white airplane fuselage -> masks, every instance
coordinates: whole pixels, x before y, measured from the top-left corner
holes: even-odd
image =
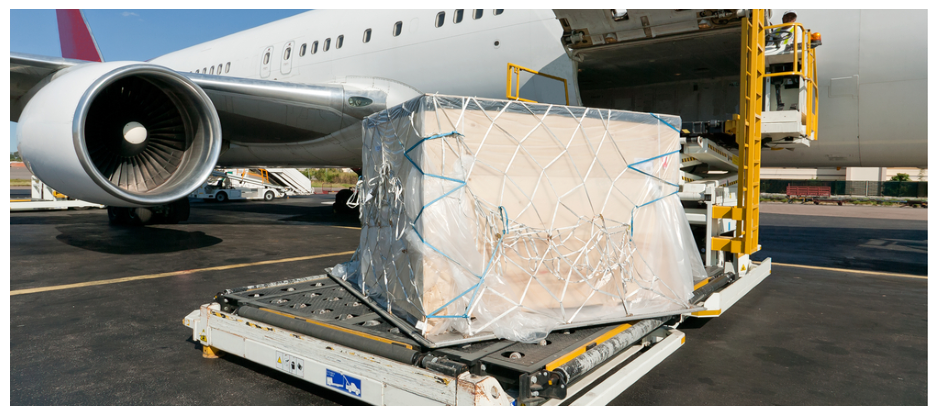
[[[472,9],[465,9],[461,23],[454,23],[455,10],[441,10],[390,10],[386,11],[322,10],[308,12],[155,58],[151,62],[181,71],[217,74],[236,77],[298,83],[344,82],[348,76],[381,77],[402,82],[424,92],[497,98],[505,98],[506,64],[511,62],[568,79],[571,106],[580,103],[576,83],[576,65],[567,56],[559,40],[563,30],[551,10],[507,10],[497,16],[488,8],[475,20]],[[905,11],[804,10],[798,20],[824,36],[824,45],[818,52],[820,116],[818,140],[809,148],[764,153],[764,166],[927,166],[925,139],[926,82],[924,14]],[[254,150],[250,153],[231,151],[219,161],[228,164],[254,164],[265,162],[264,150]],[[560,86],[547,91],[526,87],[528,98],[557,104]],[[304,164],[303,159],[285,160],[281,151],[275,160],[281,164]],[[437,14],[444,11],[443,24],[436,28]],[[396,21],[401,22],[400,35],[394,35]],[[364,42],[367,29],[371,30],[369,42]],[[262,61],[268,52],[270,61],[265,65]],[[337,48],[339,36],[343,36],[342,46]],[[283,51],[292,49],[288,58]]]
[[[489,9],[484,10],[481,19],[472,19],[471,10],[465,10],[461,23],[454,23],[454,11],[444,10],[443,25],[435,28],[435,19],[440,10],[389,10],[380,12],[355,10],[316,10],[257,27],[155,58],[149,62],[188,72],[200,71],[230,62],[231,70],[221,75],[299,83],[341,82],[348,76],[382,77],[406,83],[423,92],[503,98],[507,62],[541,68],[565,55],[559,40],[562,31],[551,10],[508,10],[497,16]],[[267,50],[271,50],[270,67],[264,70],[263,58]],[[401,33],[395,37],[392,32],[396,22],[402,22]],[[284,59],[284,50],[292,45],[291,57]],[[572,65],[567,65],[568,71],[557,76],[572,76]],[[371,30],[370,42],[364,43],[365,32]],[[305,56],[299,54],[302,44],[307,44]],[[344,37],[341,48],[337,47],[339,35]],[[312,42],[319,42],[314,54],[311,49]],[[327,38],[330,42],[329,50],[324,49]]]
[[[819,93],[818,139],[808,148],[778,151],[764,151],[762,157],[763,167],[840,167],[857,166],[880,167],[927,167],[927,13],[923,10],[799,10],[798,23],[823,36],[823,45],[816,50]],[[774,22],[779,24],[784,10],[774,10]]]

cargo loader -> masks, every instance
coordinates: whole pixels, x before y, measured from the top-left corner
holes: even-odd
[[[103,205],[88,202],[71,198],[54,190],[41,181],[36,177],[32,175],[31,180],[30,199],[12,199],[10,204],[11,212],[18,211],[59,210],[66,210],[72,208],[104,208]]]
[[[344,269],[328,268],[325,274],[224,290],[182,320],[192,332],[192,340],[202,345],[205,359],[226,353],[266,366],[372,405],[602,405],[610,402],[685,343],[686,337],[678,328],[689,318],[715,318],[723,314],[771,273],[771,258],[756,264],[748,256],[758,250],[759,159],[763,146],[763,96],[768,86],[764,52],[768,25],[764,10],[747,10],[738,17],[737,35],[742,37],[739,114],[720,124],[719,131],[684,121],[680,128],[680,183],[672,195],[678,198],[698,248],[706,275],[696,276],[686,307],[679,312],[649,313],[616,321],[569,321],[532,342],[508,340],[483,331],[443,336],[428,336],[427,319],[414,321],[397,306],[362,292],[362,286],[346,278]],[[776,145],[810,145],[817,117],[808,91],[813,91],[813,46],[809,46],[810,32],[790,54],[799,69],[783,73],[800,85],[802,108],[812,108],[800,122],[772,129]],[[571,27],[572,43],[584,38]],[[468,310],[462,317],[471,325]],[[509,65],[509,78],[517,66]],[[508,236],[497,236],[498,244]]]

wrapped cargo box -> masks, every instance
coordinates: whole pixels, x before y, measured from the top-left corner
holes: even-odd
[[[344,279],[381,308],[420,331],[428,340],[445,339],[449,343],[496,337],[529,342],[540,340],[554,329],[689,312],[694,280],[704,278],[704,268],[678,197],[679,165],[679,117],[655,114],[427,94],[367,118],[364,123],[363,176],[354,198],[361,206],[362,231],[359,247],[351,261],[334,267],[331,275]]]

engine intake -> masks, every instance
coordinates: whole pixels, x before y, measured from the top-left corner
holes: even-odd
[[[146,206],[164,204],[186,197],[206,179],[217,162],[221,147],[221,126],[213,104],[203,90],[186,77],[162,66],[142,63],[113,62],[87,64],[64,70],[30,99],[19,120],[19,150],[34,174],[51,187],[72,197],[113,206]]]

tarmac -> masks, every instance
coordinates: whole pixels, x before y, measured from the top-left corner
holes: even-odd
[[[304,196],[266,202],[194,203],[188,223],[132,228],[108,226],[106,212],[101,209],[11,213],[10,282],[10,404],[24,405],[355,405],[358,401],[236,357],[205,359],[181,319],[223,289],[318,274],[325,268],[348,259],[359,243],[358,219],[335,217],[331,211],[332,196]],[[718,319],[685,322],[686,343],[611,403],[621,405],[927,405],[927,210],[908,208],[762,204],[760,251],[754,259],[773,259],[773,274]]]

